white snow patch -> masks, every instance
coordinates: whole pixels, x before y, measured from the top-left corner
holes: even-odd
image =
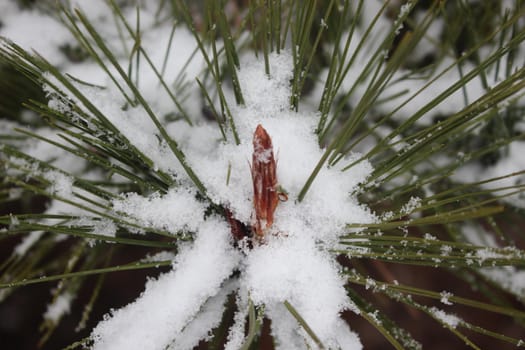
[[[114,211],[126,214],[130,218],[145,226],[176,233],[183,230],[196,231],[203,224],[204,220],[205,204],[196,200],[196,191],[183,187],[170,189],[164,196],[156,193],[146,197],[133,193],[128,193],[121,199],[117,199],[112,201]]]
[[[42,176],[51,183],[50,187],[48,190],[50,193],[66,199],[68,199],[72,196],[73,178],[59,171],[47,171],[42,173]]]
[[[212,336],[211,330],[219,325],[222,318],[227,297],[233,290],[236,285],[230,282],[227,286],[222,288],[218,294],[210,298],[202,307],[199,312],[189,325],[184,328],[180,335],[168,348],[168,350],[192,350],[197,346],[200,340],[209,340]]]
[[[460,324],[461,324],[462,320],[456,316],[451,314],[449,314],[435,307],[431,307],[429,311],[440,321],[449,326],[453,328],[455,328]]]
[[[184,329],[199,311],[202,305],[210,298],[218,294],[222,283],[230,275],[240,258],[239,253],[232,248],[230,241],[230,230],[224,222],[210,217],[200,228],[196,238],[192,245],[181,250],[174,263],[173,270],[160,276],[157,280],[148,281],[145,290],[137,300],[123,308],[113,312],[97,325],[91,336],[94,341],[92,349],[97,350],[108,349],[151,350],[164,349],[180,336]]]
[[[85,160],[65,150],[45,141],[33,138],[25,144],[21,151],[32,157],[44,162],[48,162],[56,168],[68,173],[75,174],[83,174],[85,170],[86,162]],[[41,137],[60,144],[64,144],[64,140],[60,137],[56,130],[46,127],[42,127],[32,131]]]
[[[448,299],[454,295],[450,292],[446,291],[443,291],[440,293],[441,297],[440,301],[444,304],[446,305],[450,305],[454,304]]]
[[[148,254],[142,261],[147,262],[156,262],[170,260],[175,260],[176,256],[177,255],[173,252],[169,251],[162,251],[151,255]]]
[[[307,235],[298,234],[294,236],[270,238],[267,244],[257,247],[247,256],[243,282],[255,304],[264,304],[268,307],[280,307],[284,301],[288,301],[306,321],[325,345],[331,348],[339,346],[334,330],[338,328],[339,313],[348,307],[348,299],[344,287],[344,281],[340,276],[333,260],[328,254],[319,250],[312,239]]]
[[[56,323],[65,315],[69,313],[71,308],[71,303],[74,297],[70,292],[64,292],[56,297],[54,301],[48,305],[47,309],[44,315],[44,319]]]
[[[414,197],[412,196],[407,203],[405,203],[401,209],[401,213],[404,214],[410,214],[421,206],[421,199],[418,197]]]
[[[304,339],[309,337],[301,328],[295,319],[281,303],[276,303],[274,304],[270,304],[266,306],[266,312],[272,321],[271,331],[276,343],[276,350],[298,350],[306,348]]]
[[[244,341],[245,328],[245,324],[246,318],[248,314],[248,306],[249,304],[246,290],[242,289],[237,295],[236,300],[237,310],[234,315],[233,325],[230,327],[226,343],[224,349],[227,350],[235,350],[240,349]]]
[[[73,43],[74,39],[67,28],[56,18],[44,15],[40,11],[34,10],[19,11],[16,4],[11,8],[4,8],[0,17],[2,24],[0,28],[0,35],[8,38],[30,52],[34,50],[51,62],[58,65],[63,64],[66,60],[65,55],[60,51],[60,47],[67,43]]]
[[[23,239],[14,249],[14,254],[18,256],[18,257],[22,257],[25,256],[28,251],[42,236],[44,232],[42,231],[33,231],[23,238]]]
[[[69,227],[80,226],[85,226],[92,227],[91,232],[93,234],[110,237],[115,237],[118,227],[114,221],[105,217],[100,219],[91,217],[84,216],[68,222]],[[97,240],[91,239],[90,238],[89,243],[92,246],[96,244]]]
[[[525,297],[525,271],[517,268],[513,266],[505,266],[501,267],[491,267],[483,268],[479,269],[479,272],[491,280],[495,282],[501,286],[501,287],[523,300]]]

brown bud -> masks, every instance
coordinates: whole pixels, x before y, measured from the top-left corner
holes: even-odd
[[[273,152],[273,148],[271,138],[262,126],[258,125],[255,131],[253,139],[253,145],[254,149],[253,153],[251,169],[254,196],[253,200],[255,213],[255,225],[254,229],[258,238],[262,239],[264,235],[264,230],[273,224],[274,212],[279,201],[279,194],[277,190],[276,163]]]

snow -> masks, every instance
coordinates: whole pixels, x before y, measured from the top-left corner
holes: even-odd
[[[246,287],[250,292],[250,296],[255,304],[263,304],[267,307],[277,307],[287,301],[294,307],[327,346],[331,348],[338,346],[332,330],[336,328],[339,312],[346,308],[348,303],[344,286],[344,281],[340,276],[334,262],[327,254],[318,250],[314,241],[303,236],[271,237],[266,244],[255,248],[247,256],[243,282]]]
[[[247,295],[246,290],[241,289],[241,293],[237,293],[236,300],[237,310],[234,315],[233,325],[230,327],[226,343],[224,347],[225,350],[235,350],[239,349],[243,345],[245,336],[245,324],[246,318],[248,314],[248,310],[249,304]]]
[[[441,303],[445,304],[446,305],[452,305],[452,302],[448,299],[454,295],[450,292],[446,291],[442,291],[440,294],[441,296],[441,300],[440,298]]]
[[[125,103],[122,97],[116,91],[110,90],[109,92],[98,88],[78,84],[77,88],[82,91],[86,98],[94,103],[99,111],[104,114],[122,135],[137,149],[146,156],[147,162],[152,161],[154,170],[160,170],[173,173],[179,169],[178,162],[165,141],[160,141],[158,129],[142,107],[130,108],[125,111],[122,107]]]
[[[141,261],[148,262],[157,262],[162,261],[175,260],[176,254],[172,252],[168,251],[162,251],[152,255],[148,255]]]
[[[25,236],[21,242],[14,248],[14,255],[18,256],[19,257],[24,257],[29,250],[42,236],[44,232],[42,231],[33,231],[31,232]]]
[[[57,323],[62,317],[62,316],[66,315],[70,312],[71,308],[71,303],[74,298],[72,294],[68,292],[64,292],[56,297],[54,301],[48,305],[48,307],[44,315],[44,319],[52,322]]]
[[[86,162],[71,153],[48,142],[36,139],[30,139],[25,144],[22,150],[24,153],[41,161],[48,162],[58,169],[71,174],[81,174],[85,169]],[[34,131],[42,138],[59,144],[63,144],[63,139],[60,138],[56,130],[46,127],[42,127]]]
[[[73,182],[73,178],[61,172],[57,171],[47,171],[43,173],[43,177],[51,183],[49,190],[48,188],[49,193],[54,194],[60,197],[66,198],[70,198],[72,193]]]
[[[275,345],[277,350],[288,350],[313,349],[319,348],[298,324],[294,318],[282,304],[273,304],[266,307],[266,312],[272,320],[272,334],[276,340]],[[363,349],[357,334],[349,330],[348,326],[340,319],[336,319],[332,325],[332,338],[330,342],[322,342],[325,348],[336,348],[346,350]],[[316,336],[321,336],[317,332]],[[314,332],[318,331],[314,328]]]
[[[92,349],[96,350],[109,349],[152,349],[164,349],[181,336],[187,326],[199,311],[202,304],[219,293],[221,285],[230,275],[240,259],[240,253],[234,250],[230,242],[230,232],[225,222],[216,218],[209,218],[200,228],[194,243],[190,246],[182,248],[173,265],[173,270],[162,275],[157,280],[149,280],[146,285],[145,290],[137,300],[121,309],[114,311],[96,326],[91,336],[94,341]]]
[[[429,310],[436,319],[452,328],[455,328],[462,323],[462,320],[456,316],[452,314],[449,314],[435,307],[433,307],[429,309]]]
[[[184,329],[179,336],[168,348],[170,350],[192,350],[197,346],[200,340],[207,340],[211,338],[211,330],[219,325],[222,318],[227,297],[234,289],[235,283],[230,282],[220,290],[218,294],[210,298],[203,306],[197,315]]]
[[[117,226],[114,221],[112,221],[108,219],[103,219],[101,220],[95,220],[93,223],[93,232],[100,235],[112,237],[116,236]]]
[[[304,332],[290,313],[286,309],[284,305],[276,304],[272,305],[268,305],[266,312],[272,320],[272,334],[276,341],[276,349],[288,349],[292,350],[304,348],[304,342],[303,338],[308,339],[308,335],[302,334],[300,332]],[[297,336],[299,333],[301,336]]]
[[[91,233],[97,235],[111,237],[115,237],[118,228],[117,224],[113,221],[107,218],[98,218],[86,216],[80,216],[78,219],[74,219],[69,221],[67,225],[71,227],[91,227]],[[91,239],[88,242],[90,246],[94,246],[97,242],[97,240]]]
[[[489,279],[493,281],[499,285],[504,289],[508,291],[522,300],[525,298],[525,271],[521,269],[521,270],[513,266],[504,266],[502,267],[490,267],[479,269],[480,273]]]
[[[59,19],[51,16],[43,16],[41,12],[36,10],[31,10],[19,11],[17,2],[11,1],[5,1],[1,8],[2,12],[0,18],[2,25],[0,28],[0,35],[8,38],[28,51],[34,50],[56,65],[62,65],[67,62],[65,55],[60,51],[60,47],[68,43],[73,44],[75,40],[66,27],[61,23]]]
[[[403,214],[409,214],[418,209],[421,205],[422,200],[418,197],[414,197],[412,196],[407,203],[405,203],[402,207],[400,211]]]
[[[114,211],[124,214],[144,227],[151,227],[162,230],[165,230],[175,234],[180,231],[196,231],[204,221],[204,214],[206,207],[204,203],[199,201],[195,198],[196,192],[188,188],[175,188],[170,190],[164,196],[158,193],[154,193],[147,197],[139,195],[135,193],[128,193],[121,198],[112,201]]]

